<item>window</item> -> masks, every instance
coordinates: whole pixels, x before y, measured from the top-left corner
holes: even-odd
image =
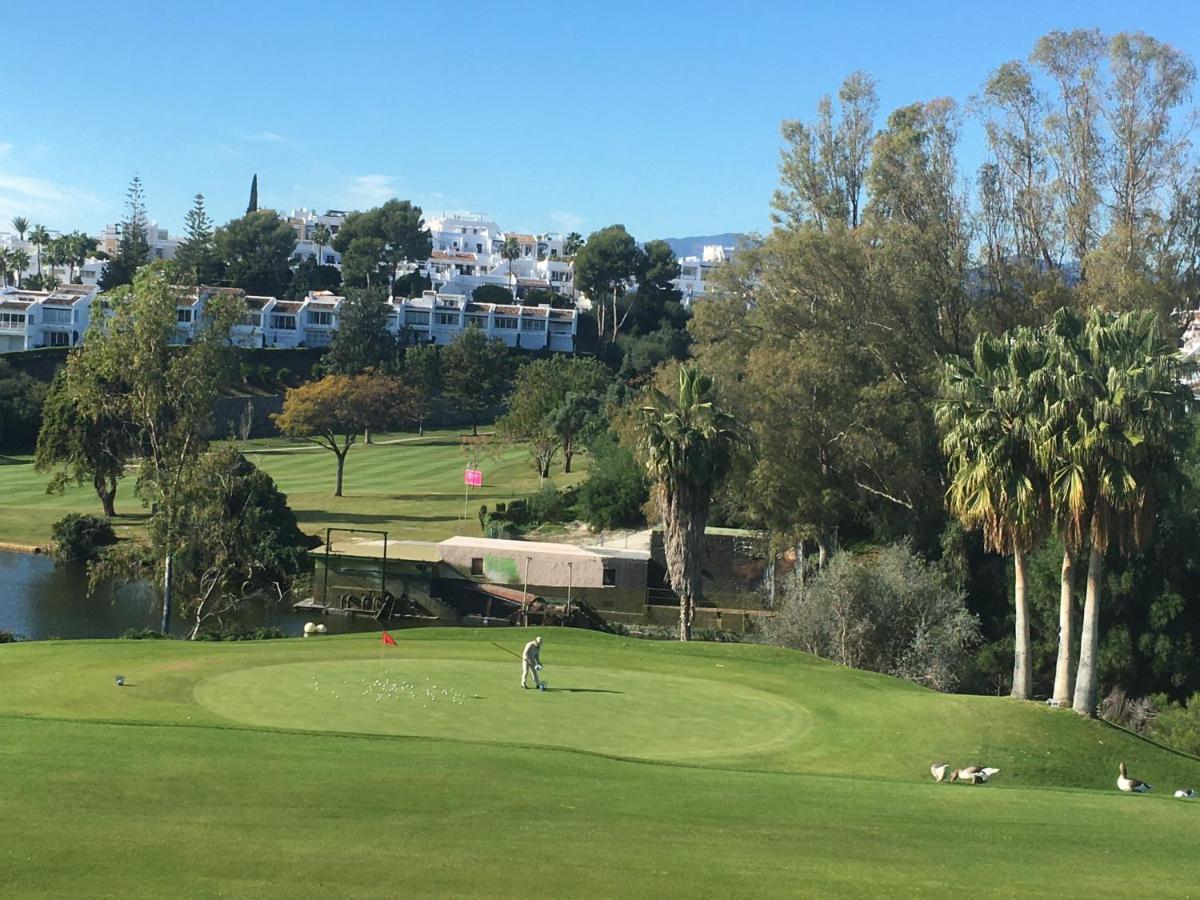
[[[545,320],[528,318],[521,320],[521,331],[545,331]]]
[[[16,330],[23,330],[26,322],[26,315],[22,312],[0,312],[0,329]]]
[[[316,311],[310,310],[306,312],[307,318],[308,325],[315,325],[328,326],[333,324],[333,313],[328,311]]]
[[[518,320],[516,317],[498,316],[495,319],[495,328],[501,330],[512,330],[514,331],[518,329]]]
[[[327,332],[306,332],[305,339],[306,345],[310,347],[325,347],[330,345],[331,341],[331,335]]]
[[[459,321],[458,313],[444,313],[440,312],[435,314],[435,324],[445,326],[450,326],[457,325]]]
[[[42,321],[47,324],[70,324],[72,320],[72,311],[68,309],[58,309],[43,307]]]
[[[405,310],[405,323],[411,325],[429,325],[429,314],[427,311]]]
[[[616,568],[606,566],[603,568],[602,581],[603,586],[616,586]]]
[[[69,335],[65,332],[49,332],[47,335],[47,345],[53,347],[62,347],[69,346]]]
[[[177,323],[184,324],[188,324],[192,322],[193,318],[193,311],[190,309],[177,309]]]
[[[248,312],[244,318],[244,324],[248,326],[257,327],[261,325],[261,312]]]
[[[474,576],[482,576],[484,572],[483,558],[471,558],[471,574]]]
[[[483,244],[481,243],[476,243],[476,253],[483,253]]]
[[[292,315],[273,314],[270,321],[272,329],[285,330],[295,330],[296,326],[296,317]]]

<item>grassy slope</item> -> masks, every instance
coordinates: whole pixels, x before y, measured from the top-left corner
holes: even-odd
[[[478,534],[478,505],[531,494],[539,484],[524,448],[507,448],[481,458],[485,487],[471,491],[467,520],[463,522],[462,472],[466,460],[456,430],[429,432],[421,439],[409,434],[377,436],[378,440],[398,439],[400,443],[353,446],[347,458],[343,498],[332,497],[335,469],[334,455],[310,444],[278,440],[249,442],[246,455],[271,475],[286,494],[304,530],[323,535],[326,526],[386,529],[392,539],[421,539],[440,540],[457,533]],[[44,494],[46,478],[33,471],[30,457],[0,457],[0,542],[46,544],[54,521],[71,511],[99,513],[98,502],[89,487],[72,487],[59,497]],[[132,494],[132,478],[125,478],[118,489],[117,512],[130,514],[115,521],[119,532],[131,533],[142,519],[142,509]],[[559,485],[575,482],[581,475],[554,478]]]
[[[406,731],[377,700],[355,696],[335,720],[327,703],[308,702],[265,670],[235,691],[211,691],[247,667],[292,665],[302,693],[312,672],[378,671],[379,643],[361,636],[240,646],[107,642],[45,643],[0,647],[0,788],[8,837],[0,845],[0,860],[14,894],[314,896],[449,893],[468,895],[899,895],[936,894],[1181,895],[1195,891],[1187,861],[1200,834],[1200,808],[1168,797],[1173,787],[1200,785],[1200,763],[1099,723],[1005,699],[938,696],[880,676],[844,670],[800,654],[753,646],[662,644],[558,630],[547,633],[546,663],[552,686],[624,689],[628,703],[611,703],[610,695],[520,692],[512,664],[474,687],[482,695],[477,734],[446,726],[440,740],[369,734]],[[802,722],[775,746],[751,747],[677,764],[631,760],[660,754],[655,742],[681,707],[745,690],[764,691]],[[409,675],[427,660],[437,681],[486,679],[502,654],[491,642],[518,647],[525,632],[406,631],[383,671]],[[992,784],[978,788],[933,784],[926,769],[933,758],[998,765],[1003,771]],[[1159,787],[1148,797],[1120,796],[1114,788],[1116,762]],[[435,714],[400,704],[411,733],[437,735]],[[268,713],[290,716],[293,730],[248,725]],[[116,690],[110,679],[120,670],[135,686]],[[723,740],[739,723],[706,726]],[[488,716],[529,727],[488,728]]]

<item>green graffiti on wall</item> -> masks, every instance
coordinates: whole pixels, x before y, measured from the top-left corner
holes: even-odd
[[[490,556],[484,556],[484,577],[493,582],[514,584],[520,581],[517,564],[515,560],[506,557]]]

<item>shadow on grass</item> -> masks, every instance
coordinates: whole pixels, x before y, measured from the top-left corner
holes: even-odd
[[[624,694],[623,691],[604,689],[570,688],[551,688],[547,687],[544,692],[592,693],[615,694]]]
[[[457,517],[450,515],[439,515],[421,516],[386,514],[340,513],[323,510],[294,510],[298,523],[332,523],[383,524],[391,522],[412,522],[441,523],[458,521]]]
[[[29,465],[31,461],[29,457],[8,456],[0,454],[0,466],[9,465]]]

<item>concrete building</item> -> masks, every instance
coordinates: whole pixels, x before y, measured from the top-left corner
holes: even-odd
[[[316,228],[320,225],[324,225],[330,233],[331,238],[336,235],[344,223],[347,213],[340,210],[328,210],[322,215],[306,208],[293,208],[286,221],[297,233],[297,242],[292,258],[293,264],[318,256],[320,265],[340,266],[341,256],[328,244],[319,247],[313,239]]]
[[[693,299],[703,296],[707,287],[706,283],[715,269],[720,266],[732,261],[736,253],[735,247],[714,244],[704,246],[700,257],[690,256],[679,259],[680,275],[671,282],[681,292],[683,305],[690,305]]]
[[[497,284],[516,291],[519,296],[532,289],[554,290],[567,296],[574,296],[573,263],[564,257],[562,236],[556,233],[534,234],[502,231],[495,222],[483,216],[444,216],[430,219],[428,223],[432,244],[431,258],[419,266],[420,271],[430,278],[436,290],[470,296],[474,289],[485,284]],[[509,238],[516,239],[520,255],[512,260],[504,258],[503,251]]]
[[[89,323],[93,302],[98,294],[97,288],[83,285],[62,285],[55,290],[48,292],[37,292],[9,289],[0,291],[0,352],[30,350],[45,347],[71,347],[80,343]]]

